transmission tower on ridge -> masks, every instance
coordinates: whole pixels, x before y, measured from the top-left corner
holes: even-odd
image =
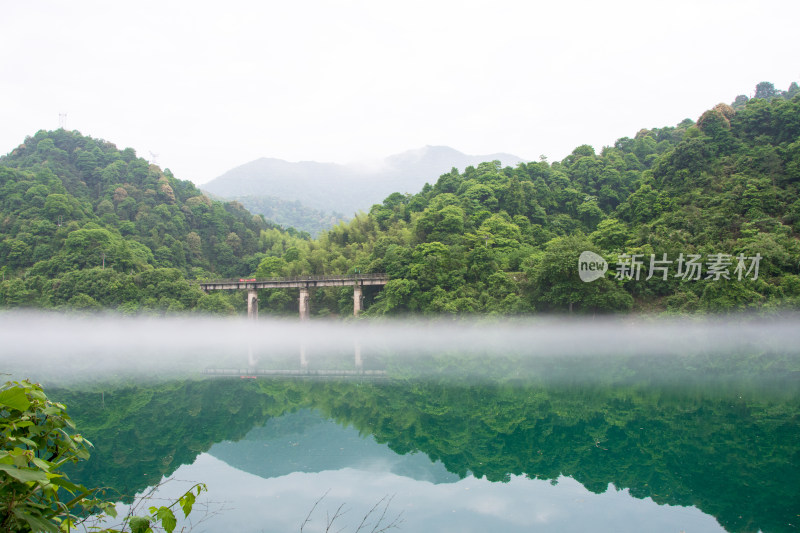
[[[67,113],[59,113],[59,128],[62,129],[66,129],[66,127]]]

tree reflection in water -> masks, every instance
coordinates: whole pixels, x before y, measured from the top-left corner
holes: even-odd
[[[527,368],[512,360],[493,359],[486,371],[452,372],[453,356],[416,362],[415,372],[386,363],[394,379],[383,382],[346,382],[299,380],[192,380],[104,388],[102,403],[100,386],[52,390],[53,397],[67,404],[81,432],[96,445],[91,460],[69,472],[77,481],[90,486],[111,486],[127,498],[209,450],[214,443],[240,440],[254,427],[300,409],[313,409],[342,425],[351,426],[401,455],[420,451],[461,478],[471,474],[501,483],[516,475],[548,480],[569,476],[594,493],[603,493],[612,484],[638,498],[650,498],[660,504],[695,506],[714,517],[729,531],[793,531],[800,507],[800,404],[796,373],[784,363],[754,358],[698,368],[700,360],[666,361],[629,359],[622,361],[573,360],[541,361]],[[462,369],[482,363],[475,359],[457,361]],[[753,366],[768,370],[753,373]],[[482,373],[485,379],[468,380]],[[437,374],[435,368],[451,369]]]

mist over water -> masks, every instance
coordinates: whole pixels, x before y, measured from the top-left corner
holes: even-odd
[[[211,318],[199,316],[147,317],[13,312],[0,313],[0,372],[41,382],[54,400],[65,403],[82,434],[96,445],[90,460],[69,475],[88,486],[110,486],[130,498],[166,477],[207,482],[210,502],[228,501],[236,512],[222,514],[210,529],[261,530],[264,523],[285,524],[272,530],[294,530],[328,486],[333,488],[330,501],[368,509],[381,494],[398,494],[392,508],[407,514],[410,531],[467,529],[522,531],[534,526],[528,508],[517,517],[520,502],[537,502],[537,510],[560,509],[546,524],[560,530],[662,529],[666,530],[790,531],[797,515],[797,414],[800,398],[800,319],[799,315],[672,318],[655,317],[573,318],[356,320]],[[379,377],[312,375],[317,370],[356,369],[360,357],[363,370],[383,372]],[[308,366],[285,379],[257,372],[301,368],[304,356]],[[496,515],[473,511],[487,500],[499,506]],[[234,368],[231,374],[212,379],[204,371]],[[177,498],[180,491],[159,493],[159,497]],[[402,476],[391,467],[403,463]]]
[[[647,317],[599,318],[556,318],[433,320],[353,320],[347,321],[280,319],[262,318],[254,322],[243,318],[181,317],[124,317],[112,315],[73,315],[27,312],[8,312],[0,315],[0,371],[15,375],[77,377],[150,373],[199,373],[209,367],[241,367],[276,364],[280,360],[294,360],[301,349],[313,362],[348,355],[358,350],[365,360],[375,356],[413,359],[420,356],[513,357],[528,359],[578,356],[582,358],[703,356],[723,361],[734,353],[779,358],[796,368],[800,357],[800,315],[789,314],[767,317],[740,316],[672,319]]]

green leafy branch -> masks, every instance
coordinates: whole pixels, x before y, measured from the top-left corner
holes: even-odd
[[[60,469],[66,464],[88,459],[91,442],[75,432],[76,428],[64,405],[49,400],[40,385],[26,380],[5,382],[0,388],[0,531],[32,531],[50,533],[68,532],[76,528],[104,533],[124,533],[128,527],[131,533],[152,533],[156,527],[172,533],[178,524],[173,509],[178,505],[185,517],[189,516],[198,495],[207,490],[206,484],[196,483],[177,500],[166,506],[150,507],[147,516],[134,516],[132,511],[122,521],[121,529],[101,529],[100,524],[109,517],[113,518],[117,516],[114,504],[99,497],[100,488],[90,488],[71,482]]]

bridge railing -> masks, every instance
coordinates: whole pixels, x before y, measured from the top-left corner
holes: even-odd
[[[306,281],[320,281],[336,279],[350,279],[354,280],[367,279],[388,279],[388,275],[381,273],[363,273],[360,274],[324,275],[312,275],[288,277],[250,278],[239,278],[221,279],[205,281],[201,281],[198,283],[205,284],[239,283],[250,282],[283,282]]]

